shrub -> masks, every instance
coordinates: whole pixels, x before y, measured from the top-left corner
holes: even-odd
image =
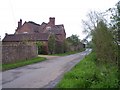
[[[113,64],[106,63],[102,65],[96,65],[95,60],[96,62],[96,57],[95,53],[92,53],[85,58],[79,63],[70,71],[66,73],[65,74],[63,78],[60,82],[56,87],[61,88],[117,88],[118,86],[118,71],[117,73],[118,69],[117,66],[116,66]]]

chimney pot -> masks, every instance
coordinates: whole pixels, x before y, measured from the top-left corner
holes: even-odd
[[[49,20],[49,25],[54,26],[55,24],[55,17],[50,17]]]
[[[19,22],[18,20],[18,29],[22,27],[22,20],[21,18]]]
[[[5,33],[6,36],[9,34]]]

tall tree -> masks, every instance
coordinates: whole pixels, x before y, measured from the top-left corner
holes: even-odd
[[[94,11],[95,12],[92,12],[88,13],[88,21],[83,21],[83,23],[85,27],[85,32],[89,33],[88,34],[87,37],[92,36],[93,46],[94,46],[93,50],[96,52],[98,60],[102,62],[112,61],[116,62],[116,53],[114,47],[115,49],[115,46],[112,33],[111,33],[109,28],[107,26],[107,20],[104,19],[103,13],[99,13]]]
[[[112,28],[112,31],[114,35],[114,39],[115,39],[117,44],[120,44],[120,1],[117,2],[119,3],[117,3],[115,8],[110,8],[106,11],[109,12],[110,12],[111,16],[110,17],[111,21],[110,24]]]
[[[115,46],[113,36],[106,24],[101,20],[97,25],[96,29],[93,33],[93,38],[94,48],[98,59],[96,59],[100,62],[111,62],[114,63],[112,62],[118,63],[116,61],[116,57]]]
[[[73,35],[67,38],[68,43],[69,41],[74,47],[76,51],[77,49],[78,44],[79,46],[80,41],[79,36],[75,35]]]
[[[87,34],[85,38],[85,40],[86,40],[92,36],[92,32],[94,32],[97,26],[97,24],[102,18],[103,20],[103,16],[102,13],[101,13],[94,11],[90,11],[87,15],[87,20],[82,20],[82,22],[84,29],[83,33],[86,33]]]
[[[117,2],[119,3],[117,3],[115,8],[109,8],[111,9],[107,10],[111,12],[111,23],[110,23],[112,27],[112,31],[114,34],[115,42],[116,42],[118,46],[117,50],[118,49],[117,53],[118,67],[119,77],[120,75],[120,1]],[[120,76],[119,79],[120,81]],[[120,84],[120,83],[119,82],[119,84]],[[119,87],[120,89],[120,86]]]
[[[75,35],[73,35],[69,37],[68,36],[67,40],[72,43],[72,44],[76,46],[76,44],[77,46],[80,41],[79,36]]]
[[[55,35],[54,34],[50,34],[50,36],[48,42],[48,47],[50,54],[56,53],[55,52],[55,43],[56,45]]]

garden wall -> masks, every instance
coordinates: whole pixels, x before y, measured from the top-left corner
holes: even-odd
[[[3,45],[2,48],[2,63],[6,64],[11,63],[17,62],[18,61],[30,59],[36,57],[37,57],[37,50],[36,46],[25,45],[11,46]]]

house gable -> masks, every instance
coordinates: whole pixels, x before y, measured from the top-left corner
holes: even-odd
[[[19,29],[18,27],[15,33],[16,34],[28,34],[43,33],[54,33],[56,35],[62,35],[66,37],[65,28],[64,30],[64,25],[63,24],[59,25],[55,25],[55,18],[51,18],[50,16],[49,21],[48,23],[43,22],[40,26],[40,24],[37,24],[31,21],[27,22],[25,22],[22,26],[21,22],[22,23],[20,19],[20,22],[18,24],[18,25]],[[20,26],[19,24],[20,23]]]
[[[16,34],[30,34],[39,33],[39,27],[41,26],[32,22],[26,22],[20,27],[22,28],[18,28],[15,33]]]
[[[20,21],[18,23],[18,27],[15,32],[15,33],[10,35],[6,35],[4,39],[3,38],[3,42],[20,42],[24,40],[31,41],[47,41],[49,37],[48,37],[51,33],[54,34],[55,34],[57,42],[58,41],[63,42],[65,40],[66,36],[66,35],[65,31],[64,26],[63,24],[57,25],[55,25],[55,18],[51,18],[50,16],[49,21],[48,23],[43,22],[41,25],[31,21],[27,22],[25,21],[23,25],[22,26],[22,22],[21,18]]]

